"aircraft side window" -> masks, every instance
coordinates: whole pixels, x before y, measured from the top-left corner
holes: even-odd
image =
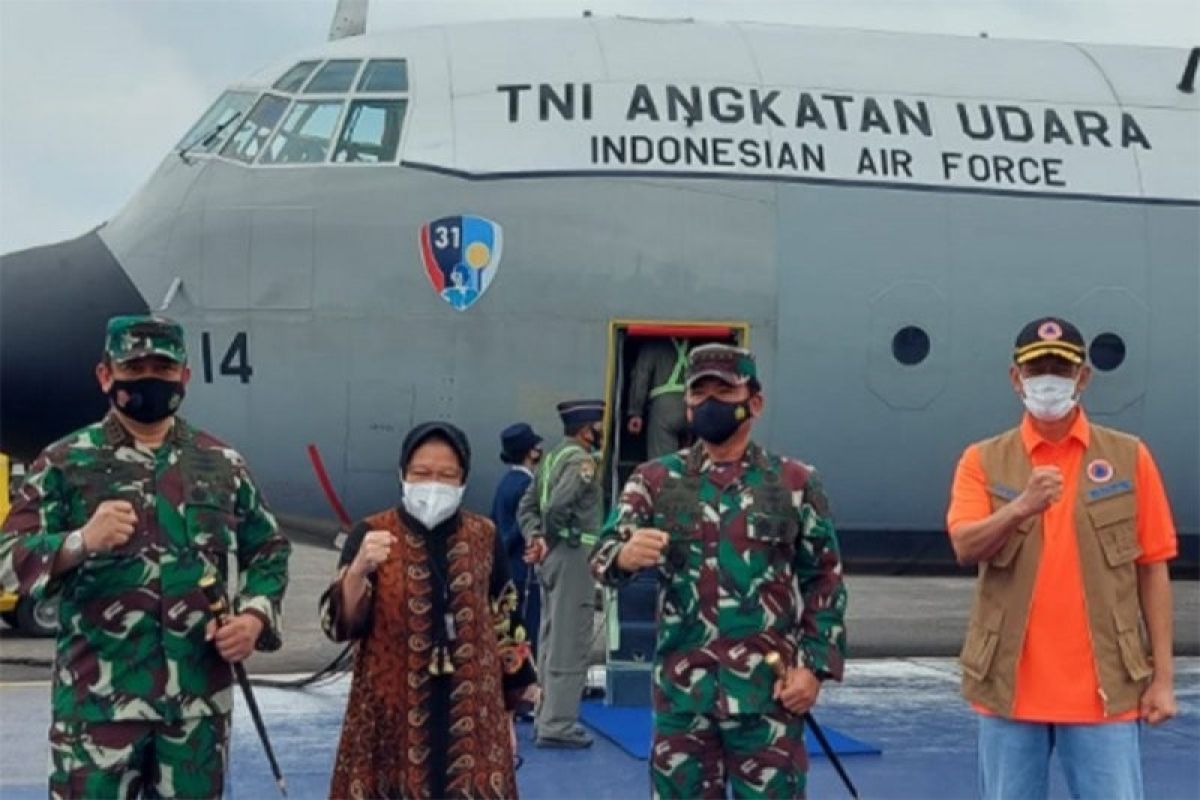
[[[408,81],[407,64],[404,59],[397,60],[373,60],[369,61],[360,78],[357,87],[358,92],[408,92]]]
[[[271,164],[319,163],[324,161],[329,146],[337,127],[343,105],[342,101],[297,101],[292,105],[279,129],[263,151],[258,163]]]
[[[222,155],[249,163],[257,157],[282,117],[289,101],[282,97],[267,94],[263,96],[255,105],[249,116],[241,125],[222,150]]]
[[[348,93],[361,64],[360,60],[330,60],[315,74],[304,90],[304,94],[325,93]]]
[[[384,163],[393,162],[397,155],[403,119],[407,104],[406,100],[361,100],[352,102],[333,156],[333,161],[337,163]]]
[[[931,343],[928,333],[919,326],[906,326],[897,331],[892,340],[892,353],[897,362],[906,366],[915,366],[924,361],[930,353]]]
[[[253,101],[255,93],[243,91],[228,91],[222,94],[180,141],[177,149],[195,153],[213,152],[218,149],[226,137],[234,128],[234,121],[242,118]]]
[[[299,62],[288,70],[282,77],[273,84],[273,88],[285,92],[293,93],[299,90],[319,62],[313,60]]]

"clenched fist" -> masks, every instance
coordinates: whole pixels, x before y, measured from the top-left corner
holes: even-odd
[[[88,553],[107,553],[125,544],[132,536],[137,523],[137,516],[131,503],[123,500],[109,500],[101,503],[81,530],[85,548]]]
[[[360,578],[365,578],[374,572],[380,564],[388,559],[391,547],[397,543],[397,539],[391,532],[383,530],[373,530],[366,533],[357,554],[348,570]]]
[[[1023,517],[1030,517],[1043,513],[1054,503],[1062,499],[1064,480],[1061,470],[1056,466],[1039,466],[1034,468],[1024,490],[1013,502]]]
[[[641,569],[654,566],[659,562],[663,551],[669,541],[669,534],[661,530],[649,528],[642,528],[635,531],[630,538],[619,548],[617,556],[617,567],[626,572],[635,572]]]

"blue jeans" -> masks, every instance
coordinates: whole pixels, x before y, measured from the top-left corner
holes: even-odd
[[[979,796],[985,800],[1041,800],[1047,797],[1049,785],[1049,762],[1052,751],[1057,750],[1071,797],[1077,800],[1143,800],[1143,790],[1139,740],[1140,729],[1137,721],[1095,724],[1051,724],[1014,721],[980,714],[978,746],[979,770]]]

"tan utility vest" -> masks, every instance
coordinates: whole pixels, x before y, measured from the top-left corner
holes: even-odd
[[[1140,628],[1140,607],[1135,560],[1141,553],[1136,533],[1135,473],[1138,445],[1135,437],[1091,424],[1089,445],[1083,457],[1074,517],[1091,642],[1105,715],[1113,716],[1136,708],[1147,678],[1152,674]],[[962,691],[966,699],[1004,717],[1014,710],[1017,669],[1023,647],[1033,591],[1041,559],[1043,528],[1040,514],[1025,521],[993,558],[981,563],[969,627],[960,658],[963,671]],[[1033,468],[1018,428],[979,443],[979,451],[994,511],[1015,499],[1025,487]],[[1110,465],[1107,476],[1101,468]]]

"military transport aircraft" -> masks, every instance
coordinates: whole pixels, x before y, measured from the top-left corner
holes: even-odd
[[[498,473],[498,431],[520,419],[553,437],[557,400],[604,393],[614,405],[608,454],[612,483],[640,457],[640,443],[620,434],[625,375],[638,346],[651,337],[747,341],[758,354],[769,397],[764,443],[814,463],[825,475],[850,561],[948,560],[942,524],[953,466],[965,443],[1011,425],[1019,413],[1005,376],[1012,339],[1023,323],[1047,312],[1067,316],[1084,330],[1097,374],[1085,402],[1096,419],[1142,435],[1157,455],[1193,563],[1197,541],[1200,421],[1200,96],[1194,91],[1197,51],[873,32],[780,25],[590,18],[453,24],[363,35],[361,23],[335,24],[337,37],[231,86],[201,116],[122,210],[78,239],[8,254],[0,261],[3,325],[0,449],[19,460],[104,411],[93,373],[105,318],[155,308],[185,323],[194,367],[186,414],[244,451],[278,511],[330,517],[310,455],[319,453],[331,486],[355,514],[394,501],[398,439],[414,420],[449,417],[465,427],[479,452],[469,502],[484,508]]]

